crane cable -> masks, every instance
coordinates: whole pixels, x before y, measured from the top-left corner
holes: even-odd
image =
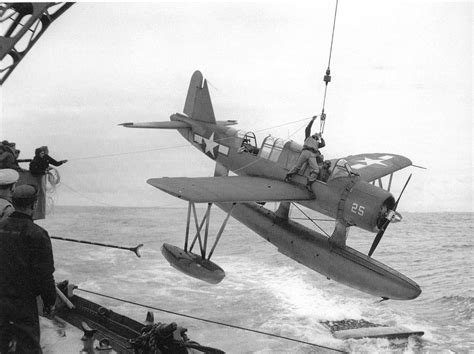
[[[337,14],[338,0],[336,0],[335,10],[333,24],[333,25],[330,48],[329,53],[328,66],[324,77],[325,87],[323,102],[322,108],[322,112],[320,118],[320,133],[321,135],[324,131],[325,122],[326,116],[324,109],[325,109],[325,104],[328,84],[331,80],[330,64],[331,60],[335,29],[336,19]]]

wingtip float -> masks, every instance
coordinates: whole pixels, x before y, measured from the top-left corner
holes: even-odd
[[[223,269],[213,262],[191,252],[187,252],[180,248],[170,244],[164,243],[161,249],[163,255],[170,264],[176,269],[188,275],[212,284],[217,284],[221,282],[225,276],[225,273]]]

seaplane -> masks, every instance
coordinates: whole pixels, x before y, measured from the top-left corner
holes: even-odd
[[[306,188],[310,172],[308,167],[302,169],[289,181],[285,178],[290,169],[295,165],[303,147],[294,141],[267,136],[259,147],[254,132],[235,129],[236,121],[216,121],[207,83],[199,70],[192,75],[183,111],[171,115],[169,121],[119,124],[128,128],[175,129],[195,147],[216,162],[214,177],[187,178],[183,177],[165,177],[148,179],[147,183],[171,195],[188,202],[187,221],[183,248],[165,243],[162,247],[162,254],[172,266],[190,276],[215,284],[221,282],[225,276],[225,270],[210,260],[231,216],[277,247],[280,253],[337,282],[383,299],[408,300],[419,296],[422,290],[418,284],[399,272],[371,257],[390,223],[400,221],[403,217],[396,211],[400,198],[411,177],[407,180],[397,200],[390,192],[393,173],[413,164],[409,159],[400,155],[385,153],[358,154],[331,160],[330,178],[316,181]],[[334,219],[335,225],[332,234],[324,234],[295,221],[290,216],[290,204],[303,206]],[[357,227],[376,234],[371,248],[367,255],[349,247],[346,243],[350,227]],[[214,203],[227,214],[210,248],[209,228],[211,208]],[[202,219],[197,217],[196,203],[208,204]],[[280,203],[273,211],[264,206],[268,202]],[[384,189],[381,178],[389,175],[388,189]],[[191,219],[194,219],[195,235],[190,237]],[[199,244],[199,251],[193,252],[194,247]]]

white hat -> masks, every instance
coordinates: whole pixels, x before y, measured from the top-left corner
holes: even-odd
[[[17,182],[19,178],[19,174],[16,170],[10,169],[0,169],[0,185],[6,185],[11,184]]]

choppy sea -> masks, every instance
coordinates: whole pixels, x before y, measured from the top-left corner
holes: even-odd
[[[138,258],[130,251],[52,240],[56,267],[55,277],[58,282],[66,279],[84,289],[150,306],[205,319],[274,334],[352,352],[474,352],[474,324],[473,319],[474,291],[473,213],[404,213],[404,221],[390,226],[373,257],[408,276],[421,286],[423,292],[417,299],[409,301],[383,301],[332,281],[279,253],[276,248],[235,220],[230,220],[212,259],[226,271],[226,278],[219,285],[212,285],[189,277],[172,268],[161,254],[160,247],[164,242],[183,247],[187,209],[183,208],[56,207],[45,219],[37,222],[52,235],[131,247],[143,242],[142,258]],[[233,353],[311,353],[319,351],[318,347],[161,312],[154,310],[156,321],[175,322],[188,329],[188,335],[192,340]],[[423,337],[410,339],[403,343],[394,343],[386,339],[340,340],[334,338],[321,321],[363,319],[371,322],[393,326],[405,326],[413,330],[426,332]],[[78,291],[80,295],[140,321],[144,320],[147,309]],[[348,245],[362,252],[368,252],[374,235],[362,231],[350,230]],[[224,217],[217,207],[212,216],[210,230],[215,236]],[[329,233],[333,223],[322,222]]]

